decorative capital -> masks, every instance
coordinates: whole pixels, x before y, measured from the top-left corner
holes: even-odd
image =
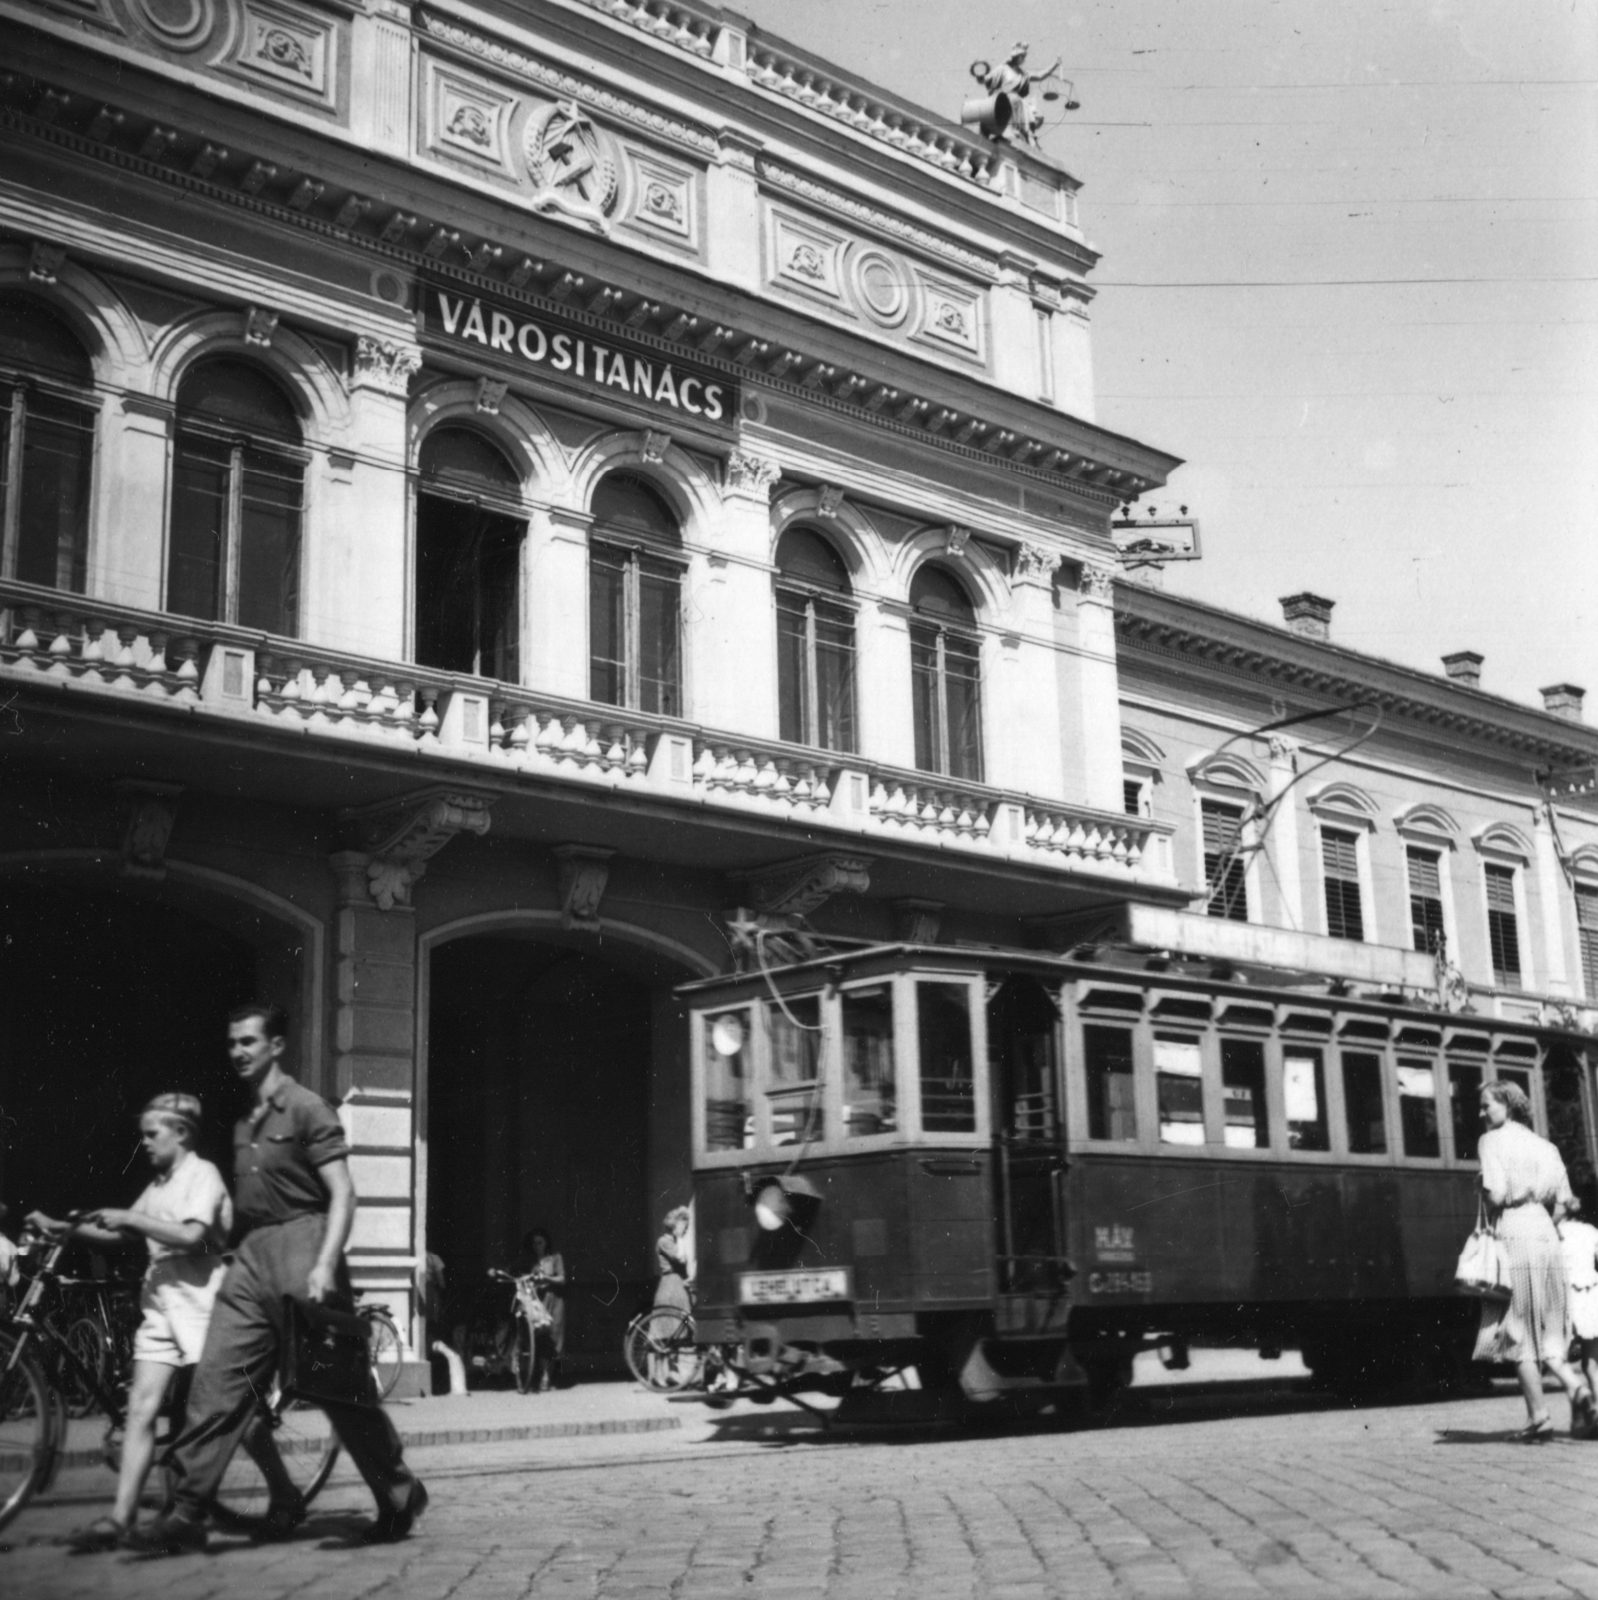
[[[937,943],[944,903],[924,899],[906,898],[893,902],[898,934],[902,942],[914,944],[932,944]]]
[[[385,394],[403,398],[407,395],[410,380],[420,368],[422,361],[421,351],[417,347],[364,335],[357,338],[355,366],[352,387],[373,389]]]
[[[1283,766],[1296,771],[1297,763],[1298,746],[1291,738],[1274,733],[1267,736],[1269,754],[1273,764]]]
[[[825,519],[835,519],[845,499],[845,490],[837,486],[828,484],[821,486],[816,514]]]
[[[564,928],[598,932],[601,927],[599,907],[608,882],[609,864],[614,855],[614,851],[566,843],[554,848]]]
[[[761,456],[735,450],[729,455],[725,469],[723,489],[725,494],[742,494],[769,504],[770,494],[780,475],[780,470],[775,463]]]
[[[497,416],[508,389],[508,381],[480,377],[477,382],[476,401],[476,410],[480,413]]]
[[[644,441],[642,449],[642,459],[648,464],[660,464],[672,442],[669,434],[661,431],[647,430],[644,435]]]
[[[281,315],[276,311],[251,305],[245,313],[245,342],[250,345],[265,348],[271,345]]]
[[[117,780],[112,787],[129,809],[121,847],[121,870],[124,875],[160,881],[165,875],[165,854],[176,819],[178,798],[183,791],[181,786],[136,779]]]
[[[1078,582],[1079,601],[1098,603],[1108,605],[1113,604],[1115,572],[1113,568],[1092,563],[1083,563],[1080,568]]]
[[[43,241],[33,241],[30,248],[29,269],[29,280],[49,285],[56,284],[58,274],[66,259],[67,253],[65,246],[52,245]]]
[[[952,524],[947,530],[945,538],[946,552],[953,557],[963,557],[974,530],[968,527]]]
[[[1016,552],[1011,581],[1012,587],[1033,586],[1045,589],[1052,588],[1054,576],[1062,562],[1061,554],[1044,546],[1028,542],[1021,545]]]
[[[862,894],[868,890],[870,861],[866,858],[839,853],[828,853],[783,863],[746,875],[753,906],[761,913],[794,916],[808,916],[836,893],[843,892]]]
[[[384,910],[410,903],[412,889],[425,873],[425,863],[459,833],[468,832],[481,836],[489,832],[491,798],[474,792],[440,787],[422,790],[388,802],[344,812],[342,817],[369,858],[365,867],[372,899]]]

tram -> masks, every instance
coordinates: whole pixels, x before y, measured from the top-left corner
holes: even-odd
[[[1401,995],[1358,997],[1288,974],[1215,975],[1213,965],[1136,952],[1066,955],[887,943],[684,985],[691,1023],[699,1343],[728,1350],[743,1392],[763,1397],[868,1389],[912,1368],[919,1386],[975,1402],[1103,1405],[1129,1378],[1133,1356],[1151,1347],[1181,1366],[1190,1340],[1300,1351],[1319,1380],[1348,1391],[1410,1376],[1422,1362],[1444,1380],[1465,1375],[1477,1305],[1453,1292],[1453,1268],[1476,1211],[1479,1085],[1493,1077],[1518,1081],[1577,1181],[1593,1172],[1590,1038],[1524,1023],[1437,1011]]]

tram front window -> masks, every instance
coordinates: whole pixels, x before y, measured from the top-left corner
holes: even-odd
[[[1481,1066],[1450,1060],[1449,1067],[1451,1114],[1455,1158],[1461,1160],[1476,1160],[1479,1137],[1484,1130],[1480,1116],[1479,1101],[1483,1072]]]
[[[844,1120],[846,1136],[858,1137],[897,1131],[892,994],[886,984],[864,989],[844,990],[840,1000],[844,1059]]]
[[[1437,1111],[1435,1070],[1432,1064],[1423,1060],[1401,1059],[1396,1067],[1400,1102],[1400,1121],[1404,1154],[1413,1157],[1436,1157],[1440,1156],[1439,1127]]]
[[[773,1144],[809,1143],[824,1137],[823,1111],[820,1098],[821,1016],[818,996],[788,998],[784,1006],[773,1005],[768,1010],[771,1045],[771,1136]]]
[[[738,1150],[751,1147],[754,1141],[752,1109],[749,1093],[749,1012],[739,1009],[706,1016],[704,1034],[705,1131],[706,1147],[711,1151]]]
[[[1289,1146],[1294,1150],[1325,1151],[1330,1149],[1329,1126],[1327,1118],[1322,1053],[1317,1049],[1300,1048],[1284,1051],[1283,1066],[1283,1094]]]
[[[1090,1025],[1083,1028],[1084,1067],[1088,1102],[1088,1132],[1091,1139],[1120,1142],[1136,1142],[1138,1136],[1134,1089],[1133,1035],[1129,1029]]]
[[[1381,1056],[1364,1052],[1343,1052],[1342,1065],[1349,1151],[1356,1154],[1383,1154],[1387,1149]]]
[[[922,1130],[926,1132],[970,1133],[976,1131],[976,1105],[972,1058],[968,987],[962,984],[924,983],[917,985]]]
[[[1154,1047],[1160,1138],[1162,1143],[1196,1145],[1205,1144],[1201,1048],[1198,1040],[1187,1036],[1156,1033]]]
[[[1266,1148],[1269,1144],[1269,1129],[1265,1092],[1264,1045],[1257,1040],[1226,1038],[1221,1044],[1223,1096],[1225,1115],[1225,1143],[1228,1148]]]

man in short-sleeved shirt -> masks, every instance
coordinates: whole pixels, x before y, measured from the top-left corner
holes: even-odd
[[[269,1387],[277,1367],[284,1330],[283,1297],[350,1302],[343,1252],[356,1208],[343,1129],[331,1107],[283,1072],[288,1019],[275,1005],[251,1005],[232,1013],[228,1048],[235,1069],[254,1094],[254,1110],[234,1127],[235,1213],[242,1238],[222,1286],[190,1396],[189,1415],[193,1421],[172,1449],[179,1480],[172,1509],[139,1540],[145,1548],[170,1551],[204,1547],[206,1510],[254,1416],[257,1394]],[[373,1388],[361,1404],[325,1404],[333,1428],[377,1500],[377,1518],[364,1536],[373,1543],[403,1539],[428,1502],[424,1487],[405,1467],[400,1441]],[[285,1535],[305,1517],[303,1501],[274,1501],[268,1514],[271,1531]]]

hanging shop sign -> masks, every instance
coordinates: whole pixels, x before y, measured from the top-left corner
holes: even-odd
[[[488,353],[534,369],[539,375],[610,397],[622,395],[665,416],[732,429],[738,416],[738,388],[736,380],[610,336],[595,337],[594,330],[563,322],[547,314],[429,285],[424,292],[424,331],[455,345]]]

